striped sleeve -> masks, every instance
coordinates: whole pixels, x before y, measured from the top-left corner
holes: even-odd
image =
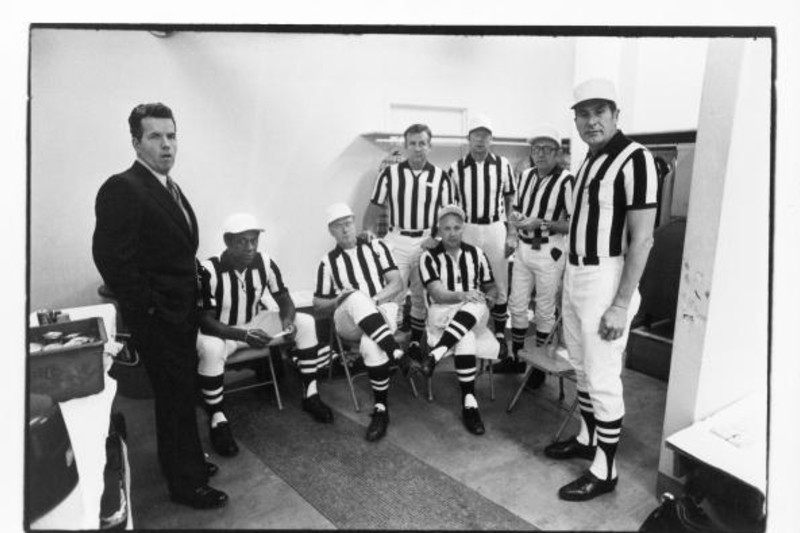
[[[216,286],[217,277],[214,271],[214,267],[211,261],[207,260],[202,262],[200,265],[200,281],[201,283],[199,299],[200,299],[199,306],[204,310],[212,310],[216,308],[216,301],[214,297]]]
[[[270,293],[274,298],[282,293],[289,292],[283,281],[280,270],[275,262],[272,259],[264,258],[268,259],[267,278],[267,286]],[[267,263],[265,260],[265,266]]]
[[[381,276],[390,271],[398,269],[390,250],[386,244],[381,239],[375,239],[372,244],[372,249],[376,256]]]
[[[562,182],[560,191],[554,216],[555,219],[561,219],[563,214],[568,219],[572,214],[573,209],[572,198],[574,183],[574,177],[570,174],[565,176]]]
[[[379,175],[376,181],[370,201],[374,204],[383,206],[386,203],[388,194],[390,170],[391,166],[387,166]]]
[[[526,177],[530,169],[526,169],[521,172],[517,178],[516,183],[516,192],[515,192],[513,208],[518,211],[522,212],[523,208],[522,203],[523,198],[522,197],[524,192],[523,190],[527,185]]]
[[[479,268],[478,271],[479,281],[479,285],[487,284],[494,282],[494,276],[490,265],[487,257],[483,250],[476,248],[478,253]]]
[[[420,257],[420,266],[419,264],[421,280],[424,286],[426,286],[433,281],[440,280],[440,276],[437,263],[430,251],[425,251]]]
[[[316,285],[314,296],[320,298],[332,298],[336,297],[336,292],[332,282],[332,274],[326,255],[321,262],[317,270]]]
[[[516,189],[514,177],[514,173],[511,167],[510,163],[506,158],[502,158],[502,173],[501,180],[503,184],[503,195],[515,195]]]
[[[652,208],[657,207],[657,173],[652,155],[648,150],[641,148],[633,153],[623,168],[626,201],[626,205],[629,210]]]

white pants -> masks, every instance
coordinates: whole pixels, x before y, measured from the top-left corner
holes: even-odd
[[[410,237],[401,235],[398,230],[394,229],[388,233],[384,239],[391,251],[396,264],[403,278],[404,284],[410,286],[411,296],[411,316],[421,319],[425,317],[424,288],[421,281],[419,268],[420,258],[423,252],[421,245],[430,235],[430,231],[426,229],[421,237]],[[404,301],[406,291],[402,291],[397,300]]]
[[[360,341],[359,347],[366,366],[371,367],[379,366],[388,362],[389,357],[372,338],[365,334],[358,324],[366,316],[378,312],[384,317],[390,330],[394,334],[397,328],[397,318],[398,306],[396,302],[385,302],[378,307],[368,295],[360,291],[356,291],[342,302],[334,312],[334,322],[337,334],[343,339],[351,342]]]
[[[564,336],[570,360],[576,371],[578,388],[588,391],[596,419],[610,422],[625,416],[621,375],[624,353],[632,320],[638,310],[641,297],[636,290],[628,307],[627,324],[622,336],[614,341],[603,340],[598,333],[601,316],[612,304],[618,288],[624,264],[624,257],[600,258],[601,265],[585,266],[567,265],[564,280],[564,287],[562,304]]]
[[[199,333],[197,339],[197,348],[199,357],[198,368],[198,374],[205,376],[216,376],[223,373],[226,360],[232,354],[241,349],[249,347],[247,343]],[[296,313],[294,324],[296,329],[295,336],[295,343],[298,350],[308,349],[317,345],[317,338],[314,318],[307,314],[301,313]],[[260,328],[270,335],[276,334],[284,329],[278,311],[261,311],[250,322],[236,327],[242,329],[249,329]]]
[[[489,315],[489,311],[486,305],[482,303],[462,303],[457,304],[434,304],[429,307],[426,324],[428,344],[432,348],[438,343],[447,327],[458,311],[463,310],[476,317],[476,325],[462,337],[452,350],[456,355],[475,355],[480,358],[487,359],[496,359],[499,352],[499,343],[493,333],[487,326]]]
[[[548,237],[550,242],[542,244],[540,250],[533,249],[530,244],[520,241],[514,256],[509,307],[512,328],[528,329],[528,317],[527,313],[533,289],[536,289],[534,308],[536,331],[546,334],[550,334],[555,322],[559,290],[561,286],[566,260],[562,235]],[[552,257],[553,250],[559,250],[561,254],[557,261]]]
[[[505,243],[507,232],[503,222],[499,221],[486,225],[468,223],[464,225],[463,240],[468,243],[482,249],[486,255],[492,269],[498,291],[497,305],[507,303],[508,287],[508,262],[505,256]]]

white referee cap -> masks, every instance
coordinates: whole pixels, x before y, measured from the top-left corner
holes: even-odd
[[[529,136],[528,141],[531,145],[536,139],[549,139],[554,141],[559,147],[561,144],[561,139],[560,134],[557,128],[550,124],[539,124],[534,127],[531,135]]]
[[[345,203],[336,203],[326,208],[327,219],[327,223],[330,224],[339,219],[350,216],[354,216],[353,212],[349,205]]]
[[[606,100],[617,103],[616,90],[614,84],[610,80],[603,78],[594,78],[585,81],[578,85],[574,89],[574,102],[572,108],[585,101],[597,99]]]
[[[488,116],[481,114],[477,114],[470,117],[468,124],[468,134],[477,129],[485,129],[492,133],[493,131],[493,127],[491,122]]]
[[[236,234],[248,231],[252,231],[265,232],[264,228],[259,223],[254,215],[247,213],[236,213],[229,216],[225,221],[223,225],[223,234]]]
[[[438,212],[438,220],[440,220],[444,217],[448,215],[455,215],[459,217],[464,221],[465,219],[465,213],[462,208],[455,204],[450,204],[441,208]]]

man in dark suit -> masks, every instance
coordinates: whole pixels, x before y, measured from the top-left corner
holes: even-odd
[[[176,125],[171,110],[162,103],[135,106],[129,118],[132,145],[138,158],[130,169],[109,178],[101,187],[96,198],[96,225],[93,240],[93,257],[98,270],[118,301],[123,320],[132,333],[132,340],[143,362],[154,389],[157,443],[159,462],[173,501],[197,508],[221,507],[227,503],[227,494],[208,486],[208,479],[216,470],[216,466],[206,462],[199,438],[195,410],[195,379],[198,357],[196,350],[198,279],[196,253],[198,245],[197,221],[189,202],[169,176],[177,151]]]

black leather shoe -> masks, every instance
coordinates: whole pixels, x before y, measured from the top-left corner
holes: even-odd
[[[529,389],[535,390],[539,388],[544,384],[546,377],[546,373],[538,369],[534,368],[527,381],[525,386]]]
[[[170,494],[170,498],[173,502],[189,506],[198,509],[211,509],[223,507],[227,504],[228,500],[227,494],[207,485],[203,485],[188,493],[182,493],[174,492]]]
[[[406,355],[409,359],[418,363],[422,363],[423,359],[423,354],[422,349],[419,342],[413,341],[415,342],[410,342],[406,351]]]
[[[238,446],[233,438],[229,423],[227,422],[221,422],[214,427],[210,428],[210,438],[212,446],[218,455],[229,457],[235,456],[238,452]]]
[[[432,355],[428,355],[420,364],[420,372],[425,376],[429,378],[433,375],[434,370],[437,363],[435,359]]]
[[[579,458],[593,460],[595,453],[595,447],[579,443],[575,437],[565,441],[557,442],[551,444],[544,448],[544,452],[547,457],[561,460],[566,459]]]
[[[324,423],[333,423],[333,412],[320,398],[319,394],[315,394],[307,398],[302,401],[302,409],[310,414],[316,421]]]
[[[205,462],[206,472],[208,477],[212,477],[217,474],[219,469],[217,465],[213,463],[207,461]]]
[[[527,366],[524,361],[517,360],[511,357],[507,357],[499,362],[492,365],[492,372],[495,374],[523,374],[526,370]]]
[[[389,416],[387,410],[382,411],[375,409],[372,414],[372,419],[368,427],[365,437],[367,441],[373,442],[378,440],[385,436],[389,421]]]
[[[467,430],[476,435],[481,435],[485,433],[485,428],[482,422],[479,410],[480,409],[471,407],[471,408],[462,408],[462,420]]]
[[[601,480],[589,471],[587,471],[579,478],[561,488],[558,494],[561,499],[569,501],[586,501],[594,498],[602,494],[610,492],[615,489],[618,479],[616,478],[609,480]]]

